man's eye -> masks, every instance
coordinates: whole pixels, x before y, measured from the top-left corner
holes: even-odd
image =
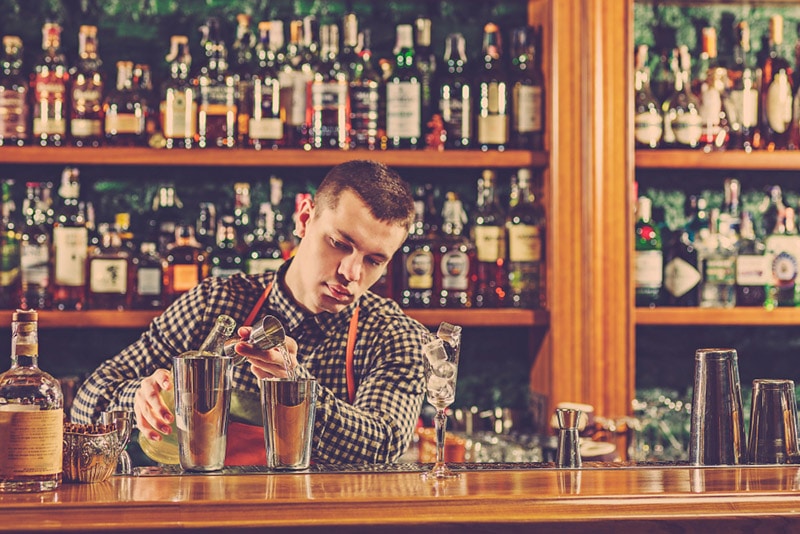
[[[380,267],[384,265],[384,262],[373,258],[367,258],[367,260],[372,266],[376,267]]]
[[[331,238],[331,245],[335,248],[345,251],[348,251],[352,248],[346,243],[342,242],[335,239]]]

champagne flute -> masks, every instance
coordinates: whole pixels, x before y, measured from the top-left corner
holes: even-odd
[[[436,338],[423,346],[423,352],[425,356],[425,375],[427,386],[427,400],[436,410],[435,421],[436,449],[436,462],[430,470],[421,474],[424,479],[434,480],[454,478],[461,476],[449,469],[444,460],[444,454],[447,418],[445,412],[446,408],[453,403],[455,395],[455,389],[460,351],[461,327],[442,322],[439,327]]]

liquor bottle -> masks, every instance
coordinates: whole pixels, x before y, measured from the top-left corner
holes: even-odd
[[[237,250],[242,254],[248,238],[251,235],[252,229],[250,213],[252,206],[250,188],[250,184],[246,182],[238,182],[234,184],[234,201],[233,222],[237,240]]]
[[[235,78],[228,68],[227,48],[221,36],[218,19],[211,17],[201,28],[203,35],[201,42],[204,50],[204,58],[197,79],[199,90],[198,125],[199,148],[211,147],[234,148],[237,142],[237,132],[238,108]]]
[[[502,60],[502,44],[500,30],[496,24],[490,22],[484,26],[482,51],[483,63],[477,78],[478,99],[477,112],[477,143],[481,150],[485,151],[489,149],[504,150],[509,143],[509,85],[508,76]]]
[[[243,272],[245,267],[240,248],[234,217],[227,215],[220,218],[216,235],[216,246],[210,255],[210,275],[217,277],[227,277]]]
[[[3,180],[1,185],[2,189],[2,204],[0,204],[0,309],[14,309],[19,306],[21,293],[20,253],[20,229],[15,216],[15,205],[11,193],[13,180]]]
[[[131,261],[134,277],[133,295],[131,305],[133,309],[160,309],[164,307],[163,294],[163,282],[164,268],[162,258],[158,255],[156,243],[146,241],[141,243],[139,252],[132,257]]]
[[[541,66],[541,28],[521,27],[513,30],[511,48],[511,71],[509,77],[511,85],[512,104],[511,127],[509,146],[517,149],[540,150],[544,149],[544,76]]]
[[[357,34],[358,43],[356,47],[359,51],[349,66],[350,73],[349,92],[350,104],[351,148],[364,148],[372,150],[380,147],[381,141],[385,137],[381,121],[381,111],[384,101],[382,90],[382,79],[372,60],[371,41],[371,30],[365,30]],[[353,14],[352,18],[345,18],[345,38],[348,32],[358,28]]]
[[[158,110],[160,99],[156,94],[153,87],[152,76],[149,64],[135,63],[133,69],[133,88],[142,104],[144,115],[146,139],[148,146],[160,148],[164,146],[159,123],[159,114]]]
[[[763,306],[766,299],[766,287],[770,284],[772,271],[765,254],[766,250],[764,243],[756,236],[752,218],[749,212],[743,212],[740,234],[739,250],[736,263],[736,306]]]
[[[688,229],[684,228],[669,234],[666,238],[662,235],[664,272],[663,273],[663,303],[668,306],[699,306],[699,294],[701,278],[698,252],[694,242],[690,238]]]
[[[421,76],[416,66],[414,55],[413,40],[413,29],[411,25],[401,24],[396,27],[395,67],[391,77],[387,82],[385,87],[386,97],[386,132],[389,148],[402,148],[411,149],[419,147],[422,142],[422,91]]]
[[[663,254],[661,234],[659,228],[652,219],[652,202],[649,198],[642,196],[638,198],[637,209],[637,220],[635,226],[635,303],[637,307],[652,307],[657,305],[663,282]]]
[[[281,93],[281,103],[282,115],[286,117],[285,132],[286,146],[293,147],[301,147],[305,136],[305,127],[308,83],[312,80],[318,60],[318,44],[316,38],[316,18],[309,16],[301,20],[290,21],[290,40],[287,46],[284,63],[279,74]]]
[[[66,167],[62,174],[62,181],[58,193],[62,200],[53,222],[53,306],[59,310],[81,310],[85,308],[85,283],[86,261],[89,239],[85,213],[79,204],[80,188],[78,168]]]
[[[800,289],[797,282],[798,270],[800,263],[800,235],[798,235],[795,217],[795,210],[791,207],[785,207],[783,220],[779,220],[771,234],[765,238],[765,252],[771,271],[769,283],[766,288],[766,296],[764,306],[769,309],[776,307],[793,307],[800,304]]]
[[[472,238],[476,248],[477,264],[477,282],[474,301],[477,308],[505,306],[507,291],[506,252],[505,217],[496,194],[496,171],[486,169],[478,180],[477,202],[474,222],[472,226]]]
[[[508,244],[509,302],[513,307],[532,308],[543,308],[546,302],[545,281],[545,218],[541,204],[537,201],[532,188],[530,169],[519,169],[517,173],[519,193],[519,201],[508,213],[507,226]]]
[[[151,214],[148,223],[148,234],[147,239],[157,243],[159,253],[164,255],[171,243],[175,240],[176,228],[181,220],[181,210],[183,204],[178,197],[173,183],[162,183],[152,201]]]
[[[109,93],[104,102],[104,132],[107,146],[147,146],[146,113],[145,104],[133,86],[133,61],[117,61],[117,79],[116,88]]]
[[[268,202],[260,203],[256,226],[246,252],[245,263],[245,272],[251,275],[277,271],[284,261],[283,252],[276,237],[275,224],[276,214],[272,204]]]
[[[271,206],[274,217],[274,227],[275,237],[281,249],[283,258],[288,259],[291,255],[293,244],[288,224],[282,211],[281,205],[283,198],[283,180],[273,174],[270,178],[270,193],[269,202]]]
[[[437,303],[439,307],[448,308],[472,308],[476,278],[476,257],[475,246],[464,233],[464,228],[468,220],[466,212],[461,201],[455,192],[449,191],[446,195],[442,210],[442,221],[441,234],[437,240],[434,258],[434,289],[437,296]]]
[[[215,244],[217,222],[216,207],[213,202],[201,202],[199,205],[199,212],[195,227],[195,235],[197,240],[204,249],[210,253]]]
[[[73,145],[81,147],[87,146],[96,147],[100,146],[103,140],[103,105],[105,85],[101,70],[102,62],[98,54],[97,26],[82,25],[79,30],[79,60],[70,74],[72,82],[70,92],[70,137]]]
[[[761,66],[762,77],[761,84],[761,127],[762,147],[768,150],[785,149],[790,148],[793,99],[794,91],[791,65],[782,55],[783,31],[784,21],[782,16],[777,14],[770,17],[769,32],[769,52]]]
[[[59,381],[38,367],[38,312],[18,310],[12,313],[11,344],[11,368],[0,375],[0,404],[3,415],[0,419],[0,434],[3,438],[3,445],[0,449],[0,493],[13,492],[37,492],[53,490],[60,486],[62,478],[62,464],[64,400]]]
[[[184,224],[179,224],[175,230],[175,240],[168,247],[164,257],[166,267],[164,279],[164,305],[168,306],[184,293],[194,287],[209,274],[209,265],[207,253],[194,237],[194,227]]]
[[[251,28],[251,16],[245,13],[239,13],[236,17],[237,23],[236,36],[232,45],[233,59],[231,66],[231,72],[233,76],[236,90],[236,99],[238,104],[237,113],[237,142],[239,146],[245,146],[247,137],[250,120],[253,115],[250,96],[252,92],[255,67],[255,50],[257,39]]]
[[[720,212],[719,208],[712,208],[710,216],[710,232],[703,234],[697,245],[700,257],[702,278],[700,307],[723,308],[729,308],[736,305],[736,259],[737,255],[736,240],[724,219],[720,217]]]
[[[750,46],[750,35],[749,24],[745,21],[740,21],[736,28],[737,38],[737,43],[734,49],[734,65],[729,69],[728,74],[731,86],[728,92],[728,101],[726,107],[730,129],[730,147],[747,151],[753,151],[759,119],[759,82],[757,70],[752,65],[749,58]]]
[[[436,100],[434,96],[434,81],[437,69],[436,59],[431,42],[432,20],[426,17],[417,17],[414,22],[415,33],[414,48],[414,61],[419,72],[420,76],[422,103],[422,115],[421,119],[424,126],[430,127],[429,123],[436,110]]]
[[[7,35],[3,37],[3,54],[0,60],[0,146],[23,146],[29,141],[30,131],[28,122],[29,120],[30,108],[28,104],[28,82],[22,73],[23,57],[23,44],[20,37]]]
[[[769,235],[775,233],[783,233],[785,222],[784,224],[786,206],[783,200],[782,188],[778,185],[772,185],[769,190],[769,202],[762,216],[762,230],[759,235]]]
[[[664,114],[664,122],[663,145],[668,148],[699,148],[702,131],[702,121],[699,109],[699,101],[691,91],[689,82],[690,62],[687,46],[682,46],[674,50],[671,63],[675,74],[675,83],[673,91],[669,98],[663,102],[662,107]]]
[[[652,93],[650,85],[650,72],[647,65],[648,45],[640,45],[637,49],[635,64],[634,87],[635,96],[634,123],[634,140],[637,148],[659,148],[662,138],[664,121],[660,104]]]
[[[461,33],[454,33],[447,36],[445,41],[444,64],[439,87],[439,107],[446,135],[445,148],[470,148],[474,142],[473,119],[473,88],[471,80],[467,75],[467,61],[465,39]]]
[[[726,69],[719,64],[717,56],[717,37],[716,30],[710,26],[702,29],[704,51],[708,57],[705,71],[700,73],[702,77],[700,84],[700,106],[699,110],[702,123],[702,130],[700,144],[705,152],[727,148],[730,135],[729,125],[726,106],[729,82]]]
[[[281,90],[279,72],[284,37],[282,21],[261,21],[258,26],[259,32],[259,41],[256,47],[257,67],[252,79],[252,91],[246,96],[252,113],[247,130],[247,141],[250,146],[256,149],[277,148],[285,144],[284,130],[285,124],[285,119],[281,114],[280,98]]]
[[[350,116],[349,81],[347,71],[339,60],[339,36],[338,27],[334,24],[327,24],[320,27],[320,61],[307,87],[307,97],[305,126],[306,136],[304,148],[309,149],[329,148],[346,149],[350,148]]]
[[[23,210],[24,214],[24,221],[21,231],[20,256],[20,270],[21,292],[20,309],[47,309],[51,308],[50,274],[51,248],[52,241],[46,222],[45,206],[41,197],[42,188],[40,182],[27,182],[26,187],[26,203]]]
[[[740,195],[741,195],[741,186],[739,180],[734,178],[725,178],[723,188],[723,204],[721,208],[720,216],[723,220],[724,226],[730,229],[731,232],[738,234],[740,230],[742,219]]]
[[[60,24],[48,22],[43,25],[42,32],[42,52],[31,73],[32,119],[32,134],[34,143],[43,146],[60,146],[64,145],[67,131],[68,105],[68,88],[69,74],[65,56],[61,47],[61,28]]]
[[[122,240],[117,232],[106,225],[101,232],[102,240],[100,246],[93,250],[87,259],[87,278],[88,308],[93,309],[115,310],[122,311],[132,308],[132,290],[134,286],[133,271],[130,252],[122,244]]]
[[[198,100],[197,88],[191,83],[190,74],[192,59],[188,42],[188,37],[184,35],[173,35],[170,40],[170,53],[165,57],[169,64],[169,77],[162,86],[160,108],[160,120],[166,148],[191,148],[196,144],[198,136],[197,130]]]
[[[414,204],[415,217],[410,229],[408,237],[399,250],[399,257],[400,268],[398,269],[400,277],[399,290],[401,306],[405,308],[431,308],[432,302],[434,279],[434,254],[432,246],[433,237],[438,228],[434,227],[426,216],[426,207],[432,200],[433,191],[431,185],[419,186],[415,189]]]

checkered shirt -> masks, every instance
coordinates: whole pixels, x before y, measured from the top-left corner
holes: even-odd
[[[298,342],[298,377],[315,377],[318,383],[318,398],[314,437],[314,460],[325,463],[387,463],[395,461],[406,449],[411,439],[424,397],[424,377],[421,347],[428,340],[429,332],[421,324],[405,315],[396,303],[367,291],[358,302],[335,314],[325,312],[313,315],[299,307],[282,283],[287,263],[282,268],[259,315],[273,314],[280,319],[286,332]],[[133,410],[134,396],[142,380],[159,368],[171,368],[171,357],[197,348],[211,329],[218,315],[226,313],[242,324],[271,280],[276,276],[272,273],[248,276],[239,274],[226,278],[210,277],[182,296],[153,321],[139,339],[103,364],[83,383],[75,398],[70,418],[76,423],[97,421],[101,412],[116,409]],[[356,304],[360,304],[357,338],[354,351],[354,372],[357,389],[353,405],[348,402],[345,361],[349,324]],[[259,391],[258,382],[246,364],[233,369],[233,388],[254,393]]]

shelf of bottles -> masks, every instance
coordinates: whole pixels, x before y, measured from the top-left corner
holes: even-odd
[[[698,150],[645,150],[636,150],[635,157],[635,162],[637,169],[684,169],[744,171],[748,170],[769,171],[795,171],[800,168],[800,151],[756,151],[748,152],[737,150],[706,152]]]

